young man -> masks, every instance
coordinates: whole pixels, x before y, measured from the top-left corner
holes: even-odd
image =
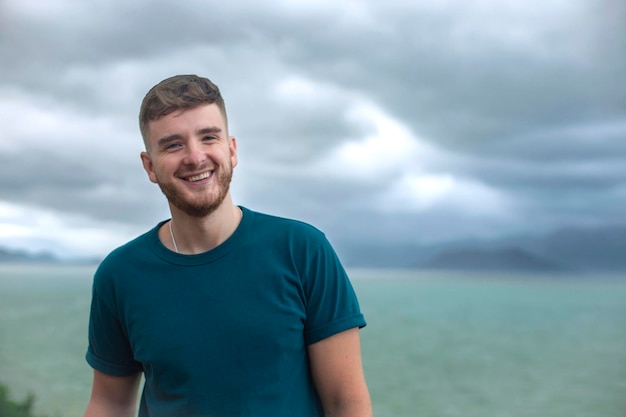
[[[151,182],[158,184],[168,201],[172,219],[159,223],[155,228],[112,252],[100,265],[94,277],[87,360],[94,369],[93,388],[85,416],[90,417],[135,416],[140,375],[145,376],[138,416],[163,417],[254,417],[372,416],[371,404],[362,369],[359,329],[365,325],[354,291],[332,248],[321,231],[301,222],[266,215],[233,205],[229,186],[237,159],[237,141],[229,135],[225,107],[218,88],[206,78],[188,75],[168,78],[149,90],[140,109],[140,127],[146,148],[140,158]]]

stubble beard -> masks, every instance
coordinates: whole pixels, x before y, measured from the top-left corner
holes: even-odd
[[[222,204],[228,193],[230,184],[232,179],[233,171],[232,165],[229,163],[226,169],[222,169],[214,171],[213,175],[217,175],[216,181],[218,186],[217,194],[207,192],[199,198],[191,199],[183,197],[173,182],[163,182],[159,181],[158,184],[161,190],[166,197],[168,202],[186,214],[192,217],[206,217],[212,213]]]

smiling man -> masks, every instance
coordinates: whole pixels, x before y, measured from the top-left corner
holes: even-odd
[[[140,156],[149,180],[159,185],[169,204],[171,219],[159,223],[151,230],[112,252],[100,265],[94,277],[87,360],[94,369],[92,393],[85,416],[90,417],[135,416],[141,376],[145,377],[138,416],[166,417],[293,417],[336,416],[369,417],[372,413],[370,399],[362,368],[359,329],[366,325],[350,281],[324,234],[306,223],[263,214],[233,204],[229,188],[237,158],[237,140],[229,135],[225,105],[217,86],[207,79],[185,74],[166,79],[149,90],[140,109],[140,128],[146,149]]]

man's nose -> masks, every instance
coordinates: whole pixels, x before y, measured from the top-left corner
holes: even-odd
[[[183,162],[188,165],[199,165],[203,163],[207,158],[207,157],[201,145],[197,143],[193,142],[188,144],[186,150],[186,154]]]

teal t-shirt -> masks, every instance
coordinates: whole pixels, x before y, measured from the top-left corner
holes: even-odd
[[[114,251],[102,262],[95,274],[89,328],[89,346],[86,357],[92,368],[113,376],[127,376],[143,371],[145,378],[139,417],[236,417],[240,416],[303,417],[323,416],[322,410],[308,367],[307,346],[344,330],[365,325],[353,288],[334,251],[322,232],[305,223],[262,214],[242,208],[244,214],[241,223],[231,237],[210,252],[194,255],[177,254],[163,247],[156,232],[162,224]]]

